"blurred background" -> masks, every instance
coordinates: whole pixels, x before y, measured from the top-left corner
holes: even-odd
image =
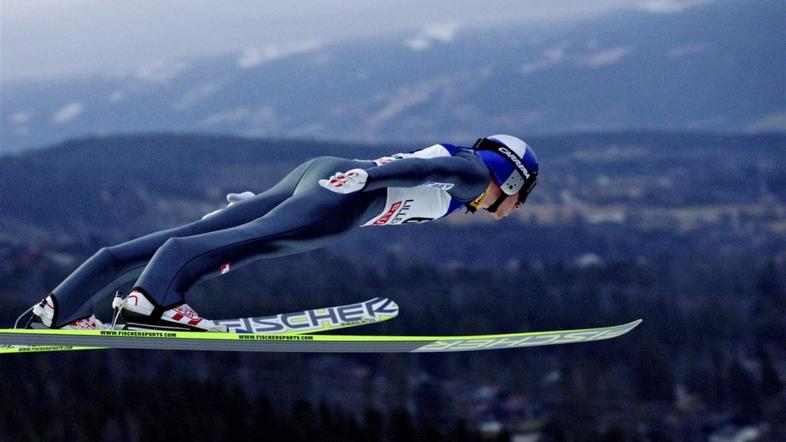
[[[468,146],[484,134],[509,133],[525,138],[538,152],[543,179],[522,211],[497,224],[482,215],[461,214],[427,225],[359,230],[335,246],[298,256],[261,262],[196,287],[188,300],[209,318],[269,314],[390,296],[402,307],[394,321],[349,332],[369,334],[470,334],[601,326],[643,318],[644,325],[617,340],[568,346],[452,355],[323,355],[113,351],[12,355],[0,361],[0,440],[148,440],[193,438],[287,440],[475,441],[639,440],[714,441],[786,440],[786,2],[766,0],[430,1],[215,2],[190,1],[2,0],[0,12],[0,321],[6,327],[100,247],[186,222],[222,206],[226,192],[265,190],[301,161],[321,154],[371,158],[443,142]],[[109,299],[96,305],[100,317],[109,317]]]

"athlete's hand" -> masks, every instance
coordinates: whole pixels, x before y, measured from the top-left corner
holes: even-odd
[[[225,209],[225,208],[255,196],[253,192],[249,191],[245,191],[241,193],[230,193],[226,195],[226,199],[228,203],[226,207],[219,209],[213,211],[204,215],[201,219],[206,219],[215,215]]]
[[[229,205],[233,205],[231,204],[237,203],[255,196],[254,192],[249,191],[245,191],[241,193],[230,193],[226,195],[226,199]]]
[[[368,173],[362,169],[353,169],[343,173],[336,173],[328,179],[320,179],[319,184],[325,188],[336,193],[345,194],[361,191],[366,185],[368,177]]]

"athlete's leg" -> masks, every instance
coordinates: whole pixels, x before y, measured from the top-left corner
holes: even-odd
[[[136,283],[136,288],[143,293],[162,310],[183,303],[185,294],[191,286],[209,274],[219,275],[222,265],[230,263],[234,266],[256,260],[293,254],[325,246],[339,238],[356,226],[365,209],[375,196],[370,193],[361,193],[342,195],[327,191],[316,184],[318,179],[338,170],[346,170],[359,166],[357,161],[329,158],[322,158],[306,172],[294,195],[263,217],[237,227],[192,236],[169,239],[156,253]]]
[[[186,236],[224,229],[234,226],[241,225],[266,214],[293,194],[300,179],[311,161],[297,167],[276,185],[264,192],[225,208],[210,217],[181,226],[149,234],[114,246],[102,248],[84,263],[52,291],[52,298],[57,305],[55,309],[56,314],[53,323],[57,328],[74,320],[91,314],[94,302],[107,296],[122,284],[134,281],[140,274],[157,249],[170,238]]]

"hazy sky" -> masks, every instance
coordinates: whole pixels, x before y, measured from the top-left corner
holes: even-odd
[[[315,1],[293,0],[282,1],[242,0],[225,1],[191,0],[0,0],[0,79],[4,81],[26,78],[56,77],[89,73],[122,73],[144,63],[153,63],[159,60],[235,52],[251,48],[262,48],[311,42],[326,42],[419,29],[429,26],[475,26],[493,22],[540,22],[556,18],[577,18],[586,17],[633,5],[666,10],[705,0],[483,0],[323,0]]]

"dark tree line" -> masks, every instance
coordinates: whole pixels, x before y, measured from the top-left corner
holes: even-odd
[[[727,291],[701,290],[704,263],[620,262],[585,268],[559,263],[491,271],[480,268],[443,269],[391,259],[370,269],[324,253],[272,261],[199,287],[191,298],[201,309],[222,316],[245,311],[284,311],[364,299],[372,287],[376,296],[389,296],[398,301],[403,311],[395,320],[348,333],[415,334],[460,334],[596,326],[644,317],[645,323],[631,335],[605,342],[518,351],[440,355],[386,355],[330,356],[112,351],[7,356],[0,360],[0,400],[3,404],[0,433],[13,440],[84,440],[97,437],[124,440],[159,440],[174,432],[185,437],[220,437],[261,434],[269,440],[369,440],[477,440],[480,423],[490,419],[502,422],[501,438],[530,427],[553,440],[636,438],[673,440],[680,431],[710,433],[721,415],[724,423],[769,423],[773,431],[783,431],[784,395],[783,374],[776,368],[785,361],[786,343],[779,335],[786,328],[784,268],[773,260],[747,264],[743,272],[753,276]],[[266,281],[266,293],[260,297],[250,280]],[[308,278],[291,278],[292,265],[312,275]],[[482,386],[495,385],[492,395],[478,400]],[[221,294],[231,292],[234,302],[228,304]],[[694,278],[681,280],[680,274],[693,271]]]
[[[3,378],[14,382],[4,381],[0,389],[4,403],[0,416],[0,438],[4,441],[87,441],[102,440],[125,441],[190,440],[253,440],[307,442],[316,440],[330,442],[373,441],[398,442],[429,441],[473,442],[481,440],[480,434],[460,420],[445,428],[431,420],[416,420],[405,408],[396,408],[384,413],[370,406],[357,415],[340,404],[332,404],[322,401],[315,405],[308,400],[283,401],[274,396],[252,396],[235,385],[217,380],[201,382],[179,380],[173,376],[163,376],[167,380],[140,377],[119,383],[97,377],[104,373],[91,373],[68,370],[70,375],[67,382],[39,382],[21,363],[3,367]]]

